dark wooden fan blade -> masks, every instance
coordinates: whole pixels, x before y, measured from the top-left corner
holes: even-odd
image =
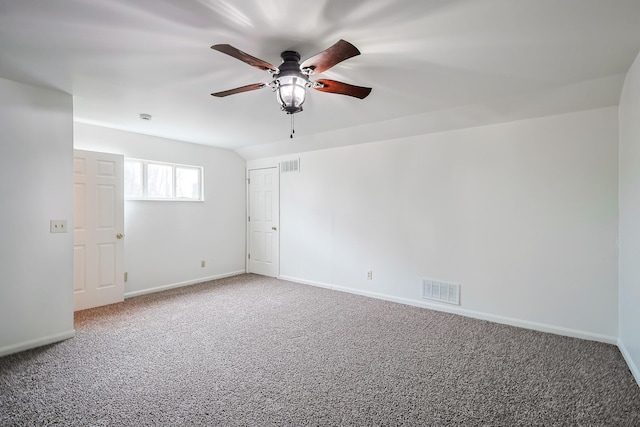
[[[323,79],[315,81],[323,85],[315,89],[320,91],[339,94],[346,95],[358,98],[363,99],[369,95],[373,88],[363,87],[357,86],[337,81],[332,80]]]
[[[344,40],[339,40],[339,41],[324,51],[304,61],[301,65],[302,70],[308,69],[311,70],[309,74],[317,74],[327,70],[337,64],[349,58],[359,55],[360,51],[350,43]]]
[[[260,89],[268,85],[264,83],[256,83],[224,91],[213,93],[210,95],[217,97],[224,97],[226,96],[244,92]]]
[[[278,69],[271,64],[258,58],[252,56],[228,44],[219,44],[211,46],[212,50],[213,49],[226,54],[261,70],[267,71],[269,70],[275,73]]]

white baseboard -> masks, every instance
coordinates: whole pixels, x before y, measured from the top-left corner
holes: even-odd
[[[635,380],[640,388],[640,369],[635,363],[623,342],[621,339],[618,339],[617,345],[627,364]]]
[[[124,297],[126,299],[143,295],[167,290],[191,285],[205,282],[239,275],[247,273],[244,269],[240,271],[230,272],[191,280],[177,283],[169,284],[137,291],[125,292]]]
[[[310,281],[303,279],[293,277],[285,276],[279,276],[278,279],[286,281],[294,282],[295,283],[309,285],[317,287],[325,288],[330,289],[334,289],[334,286],[332,285],[320,282]]]
[[[72,338],[75,336],[75,330],[72,330],[57,334],[26,341],[19,343],[3,347],[0,348],[0,357],[19,352],[50,344]]]
[[[617,337],[610,336],[535,322],[469,310],[458,307],[399,297],[356,289],[342,286],[310,281],[298,278],[286,276],[279,276],[280,279],[302,284],[321,287],[374,298],[438,311],[445,312],[488,321],[544,332],[571,337],[601,342],[616,345],[618,344]]]

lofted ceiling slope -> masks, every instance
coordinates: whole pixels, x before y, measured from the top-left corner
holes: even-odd
[[[640,50],[640,0],[335,0],[75,0],[0,0],[0,77],[63,91],[73,95],[75,121],[234,150],[247,159],[311,150],[504,121],[616,105],[626,72]],[[289,139],[290,117],[281,112],[270,88],[214,99],[210,93],[269,80],[268,74],[209,48],[213,45],[226,43],[277,66],[283,50],[297,50],[305,60],[341,39],[349,40],[363,52],[317,76],[373,88],[372,94],[364,100],[311,90],[301,113],[295,115],[296,138]],[[152,121],[140,120],[139,113],[152,114]]]

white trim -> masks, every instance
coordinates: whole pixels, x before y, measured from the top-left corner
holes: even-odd
[[[630,370],[635,380],[640,388],[640,369],[635,364],[630,354],[626,348],[622,340],[618,339],[617,343],[618,347]]]
[[[164,285],[160,286],[137,291],[125,292],[124,297],[126,299],[139,296],[163,291],[172,289],[196,284],[210,281],[244,274],[247,272],[244,270],[220,274],[212,276],[195,279],[187,281]]]
[[[348,287],[310,281],[298,278],[285,276],[278,277],[283,280],[345,292],[374,298],[403,304],[438,311],[461,315],[467,317],[534,330],[560,335],[577,338],[601,342],[614,345],[618,344],[618,339],[615,337],[541,323],[529,321],[469,310],[458,307],[414,300],[407,298],[397,297],[383,294],[360,290]]]
[[[57,334],[43,337],[0,348],[0,357],[19,352],[35,348],[69,339],[75,337],[75,330],[72,330]]]
[[[330,289],[334,289],[334,285],[327,284],[320,282],[311,281],[303,279],[293,277],[285,276],[279,276],[278,279],[286,281],[294,282],[300,284],[310,285],[312,286]]]

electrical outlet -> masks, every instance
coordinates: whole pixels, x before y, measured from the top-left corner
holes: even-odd
[[[65,220],[51,220],[50,223],[50,233],[67,233],[67,221]]]
[[[201,264],[201,268],[204,268],[206,264],[204,259],[203,261],[202,259]]]
[[[372,271],[368,271],[367,274],[367,280],[372,280]]]

